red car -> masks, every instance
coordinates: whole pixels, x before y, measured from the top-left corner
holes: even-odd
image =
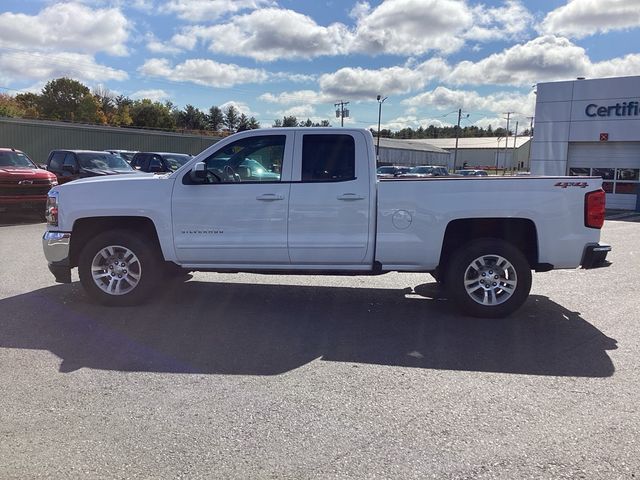
[[[9,148],[0,148],[0,212],[11,210],[31,210],[44,213],[48,190],[58,183],[54,174],[38,167],[24,152]]]

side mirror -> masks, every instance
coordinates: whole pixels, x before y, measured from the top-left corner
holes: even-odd
[[[149,170],[148,171],[152,173],[159,173],[164,171],[164,170],[161,165],[157,164],[154,164],[149,166]]]
[[[193,181],[199,183],[203,183],[207,177],[207,173],[206,164],[203,162],[198,162],[192,167],[190,176]]]
[[[75,174],[77,173],[77,169],[74,166],[70,165],[63,165],[62,169],[63,171],[71,174]]]

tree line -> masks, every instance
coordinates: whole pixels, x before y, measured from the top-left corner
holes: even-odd
[[[169,101],[161,102],[146,98],[133,99],[125,95],[116,95],[103,87],[98,87],[92,90],[77,80],[65,77],[61,77],[48,82],[39,93],[19,93],[14,96],[0,93],[0,116],[64,121],[125,127],[151,128],[165,130],[188,130],[206,134],[233,133],[241,131],[260,128],[260,122],[254,117],[241,112],[232,104],[222,107],[213,105],[207,112],[188,104],[181,109]],[[284,116],[282,120],[275,120],[273,126],[331,126],[327,120],[315,124],[312,120],[300,121],[294,116]]]
[[[455,138],[457,126],[445,126],[439,127],[432,125],[425,128],[421,126],[415,130],[410,127],[404,128],[398,131],[392,131],[388,129],[380,129],[380,137],[385,138],[412,139],[447,138]],[[489,125],[485,128],[472,125],[459,128],[459,138],[472,137],[505,137],[507,132],[506,129],[501,127],[494,129]],[[528,128],[523,131],[517,133],[522,136],[529,136],[531,133]],[[372,135],[377,136],[377,130],[371,129]],[[514,132],[510,129],[509,136],[513,136]]]

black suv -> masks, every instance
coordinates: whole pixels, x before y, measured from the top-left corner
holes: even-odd
[[[55,174],[60,184],[81,178],[116,174],[131,173],[137,173],[121,156],[103,151],[79,150],[61,150],[50,151],[46,166],[47,170]]]
[[[173,172],[188,162],[192,157],[191,155],[178,153],[156,152],[137,152],[131,161],[131,166],[139,171],[157,173]]]

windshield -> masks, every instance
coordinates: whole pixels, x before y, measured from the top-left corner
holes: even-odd
[[[123,158],[128,162],[132,162],[131,161],[136,152],[116,152],[116,154],[117,154]]]
[[[396,168],[391,166],[386,166],[388,167],[380,167],[377,169],[377,173],[380,174],[393,174],[396,172]]]
[[[176,170],[188,162],[192,158],[190,155],[182,154],[164,154],[163,157],[171,170],[175,171]]]
[[[125,171],[133,171],[132,167],[120,156],[112,153],[97,153],[78,153],[77,155],[81,167],[91,169]]]
[[[409,173],[422,174],[429,174],[433,173],[433,167],[427,167],[421,166],[423,167],[414,167],[410,169]]]
[[[6,167],[29,168],[36,168],[36,165],[25,154],[21,152],[7,151],[0,151],[0,167]]]

